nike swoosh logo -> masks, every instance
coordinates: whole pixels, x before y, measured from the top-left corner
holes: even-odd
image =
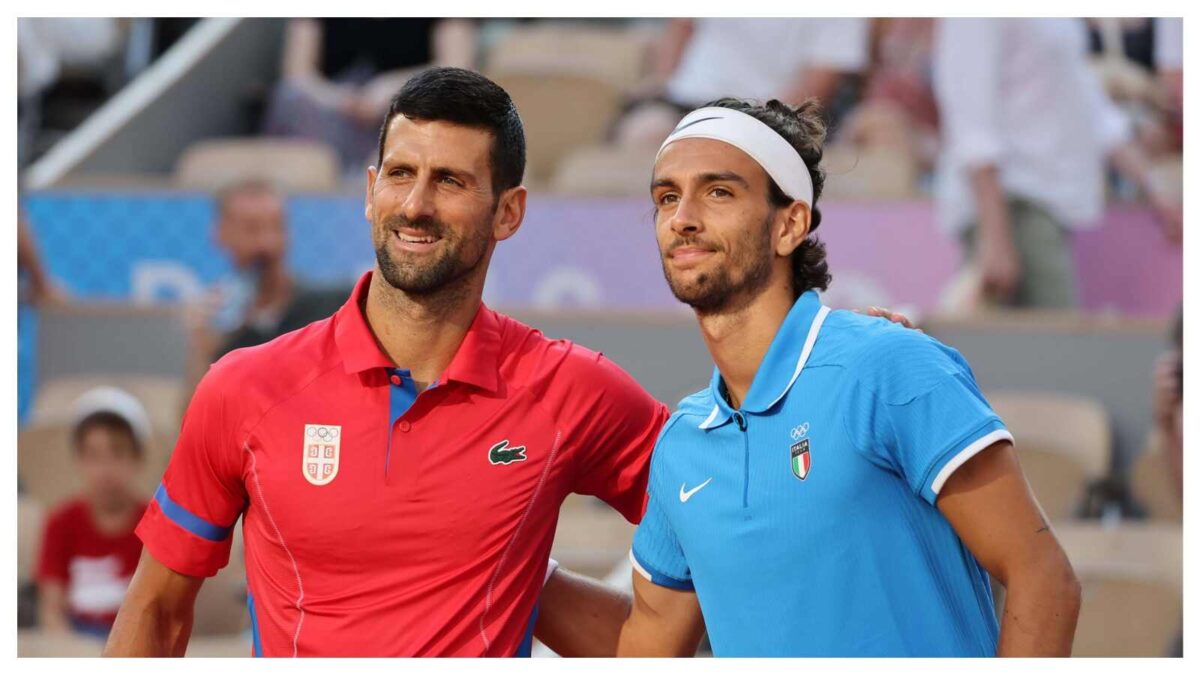
[[[686,483],[682,484],[681,485],[679,497],[681,503],[685,503],[695,494],[711,482],[712,478],[710,478],[692,489],[687,491],[684,490]]]

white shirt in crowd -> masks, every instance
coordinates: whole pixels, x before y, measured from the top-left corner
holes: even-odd
[[[694,20],[693,32],[676,70],[666,87],[667,98],[682,104],[696,105],[725,96],[765,100],[782,95],[788,86],[808,67],[825,67],[854,73],[865,68],[868,56],[869,23],[867,19],[774,19],[700,18]]]
[[[1154,55],[1155,67],[1160,70],[1178,70],[1183,68],[1183,33],[1182,18],[1156,17],[1154,21]]]
[[[944,134],[935,193],[941,225],[953,234],[971,224],[976,213],[968,176],[971,169],[995,165],[1005,194],[1025,198],[1049,210],[1066,227],[1077,229],[1094,226],[1104,208],[1104,171],[1108,152],[1131,137],[1132,129],[1126,116],[1112,103],[1088,65],[1086,24],[1080,19],[989,18],[985,19],[941,19],[936,32],[934,51],[934,87]]]

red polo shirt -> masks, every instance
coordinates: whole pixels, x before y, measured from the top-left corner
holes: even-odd
[[[257,656],[527,655],[537,601],[562,501],[571,492],[600,496],[633,523],[641,518],[652,447],[669,412],[623,371],[599,354],[562,340],[552,340],[513,319],[481,307],[455,357],[435,384],[417,396],[406,371],[398,370],[376,344],[362,313],[371,275],[365,275],[337,314],[258,347],[233,352],[211,367],[190,404],[174,454],[157,493],[137,531],[152,556],[178,573],[209,577],[228,562],[232,527],[241,514]]]

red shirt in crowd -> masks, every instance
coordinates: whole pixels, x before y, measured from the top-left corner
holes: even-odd
[[[37,577],[38,583],[55,582],[63,584],[72,622],[77,629],[87,632],[107,632],[114,621],[140,557],[142,544],[132,527],[142,516],[146,508],[146,503],[139,503],[130,529],[125,533],[114,535],[100,532],[93,521],[88,504],[82,499],[75,499],[64,504],[51,513],[46,523],[39,558]]]
[[[183,575],[211,576],[228,563],[233,525],[241,516],[256,656],[528,655],[537,603],[562,501],[572,492],[598,496],[635,523],[642,517],[651,451],[668,411],[621,369],[597,353],[541,333],[482,305],[448,368],[428,389],[417,394],[409,373],[395,366],[377,345],[361,310],[372,278],[368,272],[336,315],[257,347],[234,351],[215,364],[197,388],[163,482],[137,530],[153,558]]]

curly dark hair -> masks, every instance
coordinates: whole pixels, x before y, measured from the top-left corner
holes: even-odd
[[[721,107],[739,111],[758,119],[783,137],[799,154],[808,168],[813,188],[809,237],[792,253],[793,289],[796,297],[811,289],[826,290],[831,281],[824,244],[813,235],[821,221],[821,212],[817,205],[824,186],[825,172],[820,166],[827,129],[819,102],[814,98],[809,98],[797,106],[791,106],[773,98],[762,106],[742,99],[727,97],[707,103],[704,107]],[[794,201],[768,176],[770,183],[768,198],[772,206],[779,208],[788,206]]]

